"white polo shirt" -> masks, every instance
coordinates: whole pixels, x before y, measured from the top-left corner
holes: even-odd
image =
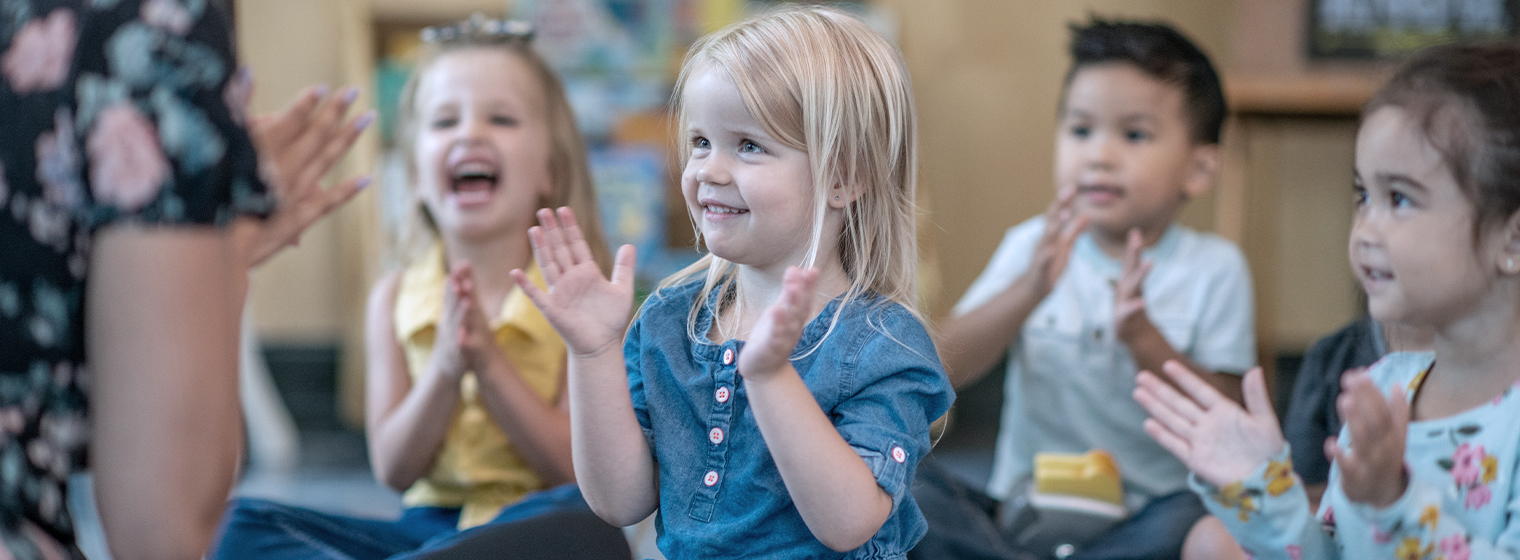
[[[1100,447],[1113,453],[1122,473],[1131,508],[1157,497],[1186,489],[1187,468],[1146,434],[1141,425],[1147,414],[1132,398],[1137,368],[1128,350],[1112,331],[1115,284],[1122,271],[1121,262],[1104,254],[1086,232],[1078,238],[1067,267],[1050,294],[1035,308],[1009,352],[1005,401],[988,494],[1006,500],[1016,481],[1030,475],[1036,451],[1079,453]],[[1245,259],[1233,242],[1173,224],[1142,257],[1154,264],[1142,287],[1147,315],[1173,347],[1201,366],[1215,371],[1242,374],[1255,364],[1253,301],[1251,283]],[[1009,230],[990,262],[952,311],[957,316],[973,310],[1007,288],[1027,270],[1045,221],[1038,216]]]

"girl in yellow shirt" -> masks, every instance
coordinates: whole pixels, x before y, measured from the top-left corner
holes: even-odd
[[[604,270],[609,261],[599,227],[584,145],[560,82],[531,48],[525,24],[477,19],[423,32],[430,48],[403,90],[399,133],[417,201],[418,230],[427,243],[423,256],[377,282],[368,304],[366,421],[371,465],[379,482],[404,493],[405,512],[398,522],[348,519],[259,500],[237,499],[225,522],[218,558],[331,558],[334,551],[352,558],[383,558],[435,548],[457,539],[456,532],[488,523],[504,523],[547,511],[589,511],[573,482],[563,342],[508,275],[533,263],[528,234],[537,208],[569,206],[586,219],[581,225]]]

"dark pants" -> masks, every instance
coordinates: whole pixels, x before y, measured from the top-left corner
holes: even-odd
[[[266,559],[357,560],[434,560],[480,558],[629,558],[631,554],[621,531],[601,521],[590,510],[576,486],[569,484],[532,494],[504,509],[490,523],[463,531],[456,530],[459,513],[457,508],[418,507],[406,509],[399,520],[385,521],[344,517],[257,499],[234,499],[222,521],[221,536],[212,558],[220,560]]]
[[[1045,552],[1022,551],[1005,541],[996,523],[998,501],[965,483],[943,467],[931,455],[920,462],[913,488],[914,497],[928,521],[928,533],[908,555],[910,559],[935,560],[1032,560],[1044,557]],[[1190,529],[1206,512],[1196,495],[1188,490],[1153,499],[1143,508],[1071,556],[1069,560],[1170,560],[1180,558],[1182,546]]]

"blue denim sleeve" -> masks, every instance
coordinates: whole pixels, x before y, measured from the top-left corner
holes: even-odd
[[[894,510],[911,489],[911,475],[918,462],[930,450],[929,425],[948,410],[954,395],[928,334],[920,323],[903,309],[895,306],[858,331],[859,339],[841,365],[844,372],[840,380],[843,397],[829,414],[841,435],[870,467],[879,485],[892,496]]]
[[[623,349],[627,376],[633,409],[651,450],[655,449],[655,443],[654,432],[649,418],[646,395],[644,389],[644,380],[641,368],[641,328],[645,316],[641,315],[629,329],[626,335]]]

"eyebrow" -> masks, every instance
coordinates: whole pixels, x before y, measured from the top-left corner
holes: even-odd
[[[1402,185],[1414,190],[1421,192],[1428,192],[1428,188],[1424,184],[1410,176],[1402,173],[1379,173],[1375,175],[1377,182],[1386,185]]]

